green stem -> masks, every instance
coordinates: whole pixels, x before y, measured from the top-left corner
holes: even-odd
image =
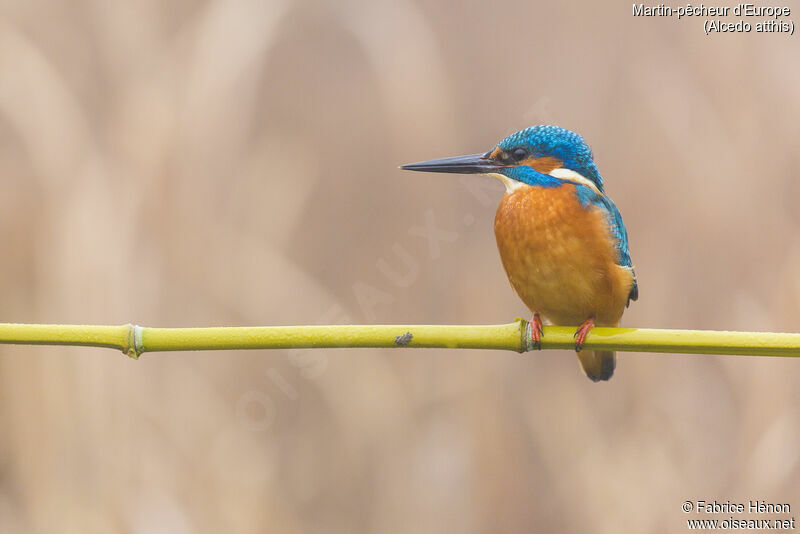
[[[523,352],[526,345],[523,333],[527,322],[520,319],[513,323],[501,325],[373,325],[176,328],[152,328],[129,325],[111,326],[14,324],[0,323],[0,343],[93,346],[115,348],[134,358],[145,352],[198,350],[255,349],[394,347],[425,348],[463,348],[505,350]],[[800,334],[618,328],[598,328],[591,330],[584,347],[587,351],[594,349],[624,351],[800,357]],[[575,327],[545,326],[542,341],[542,349],[573,349]]]

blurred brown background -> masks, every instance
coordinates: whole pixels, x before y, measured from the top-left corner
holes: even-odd
[[[631,4],[590,2],[321,1],[87,2],[0,2],[0,288],[0,321],[188,326],[329,323],[502,323],[527,313],[508,285],[496,253],[491,221],[502,190],[488,178],[402,173],[400,163],[485,150],[507,134],[533,123],[556,123],[584,134],[628,227],[642,295],[623,318],[627,326],[784,331],[800,331],[799,37],[757,34],[704,36],[701,19],[632,18]],[[610,384],[591,384],[570,352],[406,351],[353,350],[150,354],[135,362],[105,349],[0,346],[0,533],[410,532],[679,532],[686,528],[679,504],[688,499],[789,502],[800,513],[800,361],[764,358],[623,354]],[[431,244],[425,236],[431,224],[439,237]]]

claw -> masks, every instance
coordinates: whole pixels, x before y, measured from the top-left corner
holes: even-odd
[[[594,319],[591,317],[579,326],[574,336],[576,340],[575,345],[575,351],[579,353],[582,349],[586,339],[589,333],[593,328],[595,326]]]
[[[535,313],[526,326],[526,332],[527,350],[541,350],[541,340],[543,333],[543,327],[541,319],[538,313]]]

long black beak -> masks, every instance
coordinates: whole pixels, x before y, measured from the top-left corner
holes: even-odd
[[[479,174],[496,172],[501,166],[488,158],[488,154],[480,153],[469,155],[459,156],[426,161],[402,165],[400,169],[416,171],[436,172],[447,173]]]

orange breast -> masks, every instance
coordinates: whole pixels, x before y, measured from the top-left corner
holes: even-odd
[[[604,212],[597,208],[584,209],[576,197],[574,184],[565,184],[558,187],[523,187],[505,195],[498,208],[495,220],[495,233],[502,263],[513,288],[531,311],[540,313],[556,324],[565,325],[578,325],[591,316],[600,326],[616,326],[621,318],[633,280],[631,269],[617,265],[617,255]]]

